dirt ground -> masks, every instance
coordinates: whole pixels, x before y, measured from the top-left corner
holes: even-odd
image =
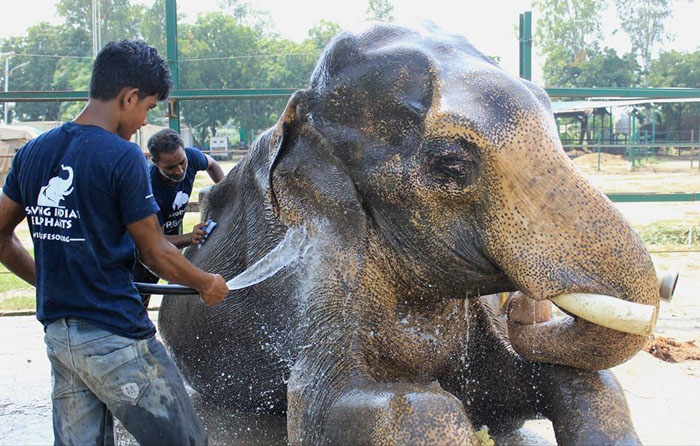
[[[643,350],[629,361],[613,369],[624,390],[636,430],[643,443],[649,445],[700,445],[700,405],[696,404],[700,391],[700,361],[666,362]],[[0,445],[48,445],[53,443],[51,423],[50,388],[50,369],[43,342],[43,329],[33,316],[0,317],[0,338],[5,340],[0,348],[0,362],[4,365],[0,369]],[[212,445],[285,444],[285,421],[273,417],[233,414],[208,405],[194,394],[193,399],[198,410],[206,422]],[[685,332],[696,339],[700,328],[700,312],[697,305],[691,306],[693,315],[687,318],[675,316],[674,308],[684,306],[688,299],[698,300],[686,293],[693,285],[679,283],[679,294],[671,304],[663,304],[655,335],[667,337],[678,336],[682,340]],[[497,440],[496,444],[517,445],[551,445],[556,443],[549,420],[534,420],[529,422],[515,435]],[[133,440],[119,428],[119,445],[135,445]],[[156,312],[150,311],[151,319],[157,320]]]
[[[700,253],[697,246],[649,246],[653,261],[658,271],[679,271],[680,277],[673,300],[669,303],[662,302],[653,341],[647,351],[641,351],[629,361],[613,369],[624,390],[636,430],[643,443],[650,445],[700,445],[700,359],[700,291]],[[41,325],[32,316],[0,317],[0,383],[0,445],[52,444],[49,365],[44,349]],[[603,156],[601,172],[597,170],[597,154],[587,154],[574,161],[589,179],[604,192],[700,192],[700,173],[697,162],[691,168],[689,160],[666,161],[655,164],[649,163],[633,170],[624,158],[609,155]],[[212,444],[284,444],[285,424],[275,418],[231,414],[213,408],[198,400],[195,394],[195,403],[206,419]],[[700,227],[700,202],[678,203],[617,203],[617,207],[635,227],[659,223],[684,227]],[[499,439],[499,444],[555,444],[554,436],[549,420],[529,421],[513,438]],[[27,231],[19,234],[26,246],[31,246]],[[121,435],[120,444],[133,444],[127,436]],[[151,318],[157,321],[157,313],[151,312]],[[154,298],[151,305],[158,305],[158,299]]]

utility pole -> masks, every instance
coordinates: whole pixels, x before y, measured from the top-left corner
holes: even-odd
[[[101,28],[100,23],[101,19],[100,14],[100,5],[99,0],[92,0],[92,35],[93,57],[94,60],[101,49]]]
[[[11,58],[15,53],[13,52],[0,53],[0,57],[5,57],[4,83],[4,90],[6,93],[9,89],[9,77],[10,73],[9,68],[9,62]],[[6,101],[3,105],[4,113],[4,124],[8,124],[8,109],[9,103]]]
[[[28,64],[30,62],[25,62],[11,69],[9,67],[9,63],[11,58],[15,55],[14,51],[0,54],[0,57],[5,57],[4,85],[4,91],[7,92],[9,91],[9,79],[13,71],[22,67]],[[8,119],[9,103],[5,101],[4,106],[4,123],[8,125]]]

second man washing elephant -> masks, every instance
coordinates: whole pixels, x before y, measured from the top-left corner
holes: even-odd
[[[179,249],[195,244],[201,243],[205,238],[205,222],[195,225],[190,233],[181,234],[181,228],[187,204],[191,195],[197,172],[205,170],[214,183],[219,183],[224,177],[223,169],[214,159],[195,148],[185,147],[184,142],[178,133],[171,129],[163,129],[152,136],[147,143],[153,164],[149,170],[149,176],[155,200],[160,209],[157,215],[161,226],[167,240]],[[135,282],[157,283],[159,279],[138,261],[133,272]],[[143,303],[147,304],[150,297],[145,295]]]

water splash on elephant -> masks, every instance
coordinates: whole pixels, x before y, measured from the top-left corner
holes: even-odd
[[[240,274],[226,282],[229,290],[236,290],[252,286],[265,280],[273,276],[282,269],[295,263],[302,258],[310,246],[309,238],[305,227],[298,228],[290,228],[280,243],[266,255]]]

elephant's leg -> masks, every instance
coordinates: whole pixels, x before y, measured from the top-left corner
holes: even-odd
[[[457,398],[445,391],[436,383],[429,385],[405,383],[378,383],[369,381],[362,384],[354,384],[344,389],[327,408],[320,421],[324,426],[317,425],[318,420],[306,420],[306,426],[300,425],[293,428],[294,409],[297,405],[299,395],[289,394],[288,434],[292,444],[361,445],[474,445],[479,444],[461,403]],[[322,434],[315,439],[308,438],[308,431],[321,427]],[[318,402],[305,400],[303,404],[312,406]],[[297,432],[306,437],[302,439],[297,436]]]
[[[536,373],[539,389],[544,398],[541,412],[552,421],[558,444],[641,444],[633,425],[625,396],[619,383],[611,371],[593,372],[558,366],[543,366]]]
[[[612,373],[608,371],[592,372],[554,365],[533,363],[524,360],[510,348],[503,321],[494,310],[494,304],[485,300],[469,302],[469,345],[463,355],[453,361],[440,380],[444,387],[463,401],[471,421],[478,427],[484,424],[495,434],[506,434],[518,429],[526,419],[546,417],[552,421],[558,444],[633,444],[639,442],[631,421],[628,407],[622,389]]]
[[[449,363],[438,381],[447,391],[457,396],[463,403],[469,418],[475,427],[487,426],[490,433],[497,435],[506,435],[518,430],[526,420],[538,417],[536,405],[538,398],[537,388],[533,389],[530,379],[522,370],[527,364],[516,356],[508,344],[506,326],[498,314],[500,296],[494,295],[468,301],[469,332],[468,342],[463,351],[458,351]]]

